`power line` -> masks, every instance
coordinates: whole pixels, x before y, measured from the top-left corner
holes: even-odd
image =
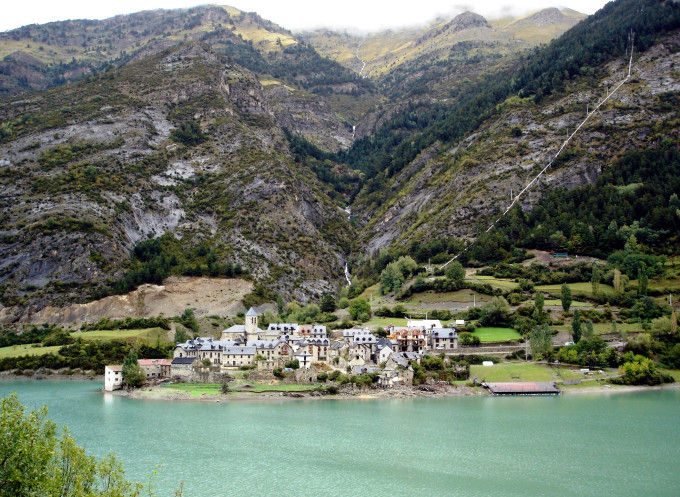
[[[633,33],[630,34],[631,44],[631,50],[627,75],[611,92],[607,91],[607,96],[598,103],[593,109],[588,112],[586,117],[568,137],[562,144],[557,152],[546,166],[512,199],[510,204],[500,216],[486,229],[485,233],[491,231],[496,225],[514,206],[523,194],[531,188],[531,187],[545,172],[551,166],[567,145],[586,123],[595,112],[605,103],[627,82],[631,75],[633,55]],[[471,241],[455,256],[440,267],[440,269],[444,269],[469,249],[475,242]]]

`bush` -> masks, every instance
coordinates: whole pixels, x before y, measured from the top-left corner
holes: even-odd
[[[656,385],[668,382],[674,382],[673,378],[658,371],[653,361],[643,356],[627,353],[624,357],[625,362],[619,369],[620,378],[613,380],[616,383],[627,385]]]
[[[178,127],[172,130],[169,138],[176,143],[180,143],[186,146],[192,146],[197,145],[205,141],[207,137],[197,122],[193,121],[190,121],[183,123]]]
[[[280,379],[285,377],[285,375],[282,369],[283,368],[274,368],[273,370],[273,374],[275,377]]]
[[[475,346],[480,345],[481,341],[479,337],[468,332],[463,332],[459,334],[459,340],[461,345],[468,346]]]
[[[317,381],[322,382],[326,382],[328,378],[328,373],[324,372],[317,374]]]
[[[289,361],[284,364],[284,367],[287,368],[295,370],[299,369],[300,365],[299,366],[299,361],[296,359]]]

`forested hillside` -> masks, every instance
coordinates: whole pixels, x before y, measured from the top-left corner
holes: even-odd
[[[27,27],[0,34],[0,206],[0,318],[16,320],[44,307],[126,292],[143,283],[159,283],[170,275],[244,277],[256,281],[256,301],[310,300],[344,285],[344,263],[354,275],[371,277],[376,260],[389,262],[405,255],[443,262],[476,239],[460,260],[471,265],[523,259],[525,249],[555,250],[598,257],[655,256],[676,253],[679,209],[677,176],[680,45],[680,8],[671,1],[616,0],[582,21],[577,13],[549,9],[519,20],[491,21],[470,12],[436,21],[426,27],[358,37],[325,31],[295,34],[253,14],[226,7],[146,12],[99,21],[72,21]],[[635,48],[632,77],[588,122],[552,166],[494,231],[483,233],[515,196],[548,162],[589,110],[625,76],[632,40]],[[371,52],[371,60],[357,67],[351,57]]]

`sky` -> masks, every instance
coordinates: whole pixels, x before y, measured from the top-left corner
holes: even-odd
[[[223,0],[213,3],[227,4],[249,12],[253,11],[287,29],[298,30],[326,27],[363,31],[374,31],[392,27],[399,27],[424,23],[440,15],[452,15],[468,9],[490,18],[499,17],[509,14],[517,15],[547,7],[567,7],[590,15],[606,4],[605,0],[397,0]],[[210,1],[172,0],[118,0],[113,2],[97,0],[25,0],[17,2],[2,0],[0,32],[29,24],[71,19],[102,19],[116,15],[158,8],[181,8],[211,3]]]

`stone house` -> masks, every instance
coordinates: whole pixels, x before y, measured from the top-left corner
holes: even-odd
[[[194,357],[175,357],[171,362],[170,371],[170,375],[172,378],[176,378],[180,379],[184,381],[189,381],[193,378],[194,374],[193,365],[196,360]]]
[[[451,328],[434,328],[429,333],[429,348],[434,351],[443,351],[458,349],[458,336],[456,331]]]
[[[236,368],[243,366],[249,366],[253,364],[257,351],[254,346],[232,346],[230,347],[224,347],[221,352],[221,364],[223,367]]]
[[[123,379],[122,378],[122,365],[105,365],[104,380],[104,391],[113,391],[122,388]]]

